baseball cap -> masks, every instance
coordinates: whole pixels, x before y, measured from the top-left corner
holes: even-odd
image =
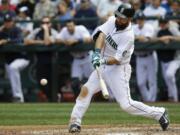
[[[24,12],[28,11],[28,7],[24,6],[19,9],[20,12]]]
[[[3,18],[5,22],[12,21],[13,21],[13,16],[10,14],[5,14]]]

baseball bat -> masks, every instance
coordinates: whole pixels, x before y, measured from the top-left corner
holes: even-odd
[[[107,87],[104,80],[103,79],[101,75],[98,67],[96,67],[97,74],[99,79],[100,87],[104,98],[107,99],[109,98],[109,93],[107,89]]]

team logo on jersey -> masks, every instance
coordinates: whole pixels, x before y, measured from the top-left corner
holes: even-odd
[[[117,46],[118,46],[115,42],[110,35],[106,37],[106,40],[110,46],[111,45],[115,50],[117,50]]]
[[[124,52],[123,50],[122,56],[125,57],[126,57],[127,53],[127,50],[125,50]]]

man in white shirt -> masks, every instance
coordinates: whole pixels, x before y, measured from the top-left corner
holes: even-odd
[[[153,16],[154,17],[162,17],[166,15],[166,11],[165,8],[164,8],[160,6],[161,4],[161,0],[152,0],[152,5],[150,5],[145,8],[143,12],[145,16],[149,17]],[[158,21],[156,20],[149,20],[146,22],[150,23],[156,30],[158,27]]]
[[[95,40],[95,50],[92,56],[92,63],[95,68],[99,67],[99,71],[105,81],[107,86],[111,89],[114,96],[116,100],[123,110],[133,115],[138,115],[148,117],[157,120],[160,124],[163,130],[167,129],[169,122],[165,108],[161,107],[151,107],[139,102],[132,100],[130,95],[129,82],[131,71],[131,67],[129,63],[134,49],[134,35],[131,24],[131,20],[134,14],[134,10],[130,4],[126,3],[119,6],[119,7],[115,12],[115,16],[110,17],[105,23],[97,28],[93,35],[93,39]],[[76,103],[73,109],[70,120],[69,131],[71,133],[75,133],[80,132],[81,128],[81,124],[82,118],[87,110],[93,95],[94,94],[100,91],[100,86],[98,76],[96,71],[94,71],[89,78],[89,80],[82,86],[80,94],[76,100]]]
[[[88,51],[75,51],[71,52],[71,54],[73,57],[73,62],[71,67],[71,71],[72,87],[76,98],[78,96],[80,91],[81,81],[88,78],[93,70],[93,68],[91,64],[91,62]],[[90,43],[91,41],[91,37],[89,32],[86,27],[85,27],[82,25],[74,25],[76,24],[72,21],[74,20],[68,20],[66,23],[66,27],[64,27],[58,35],[57,38],[57,42],[62,43],[68,46],[72,46],[77,44],[80,43],[80,44],[85,43]]]
[[[153,54],[153,51],[141,50],[139,51],[135,51],[136,57],[136,72],[137,82],[143,101],[149,102],[153,102],[156,101],[157,93],[157,77],[156,60]],[[136,21],[137,24],[134,25],[133,28],[135,36],[135,40],[141,42],[149,42],[150,39],[154,37],[155,31],[153,27],[150,24],[146,23],[145,22],[145,15],[142,13],[144,12],[139,12],[136,17],[137,18]]]

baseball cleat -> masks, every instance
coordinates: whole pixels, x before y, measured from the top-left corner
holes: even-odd
[[[81,126],[80,126],[76,124],[71,124],[69,127],[69,133],[80,133],[81,129]]]
[[[165,110],[164,114],[163,114],[159,120],[159,122],[161,126],[161,127],[163,130],[163,131],[167,130],[169,124],[169,120],[167,111]]]

